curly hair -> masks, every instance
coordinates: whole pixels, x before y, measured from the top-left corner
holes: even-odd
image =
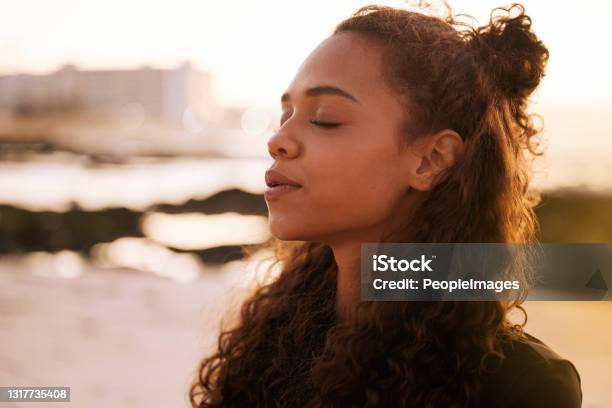
[[[507,305],[501,302],[361,302],[351,321],[337,321],[335,315],[336,274],[337,268],[331,248],[323,243],[272,240],[263,245],[273,249],[273,267],[280,266],[280,273],[273,281],[261,286],[242,305],[239,319],[233,327],[220,333],[217,351],[200,362],[198,376],[188,392],[193,407],[217,407],[217,406],[477,406],[482,375],[504,359],[503,344],[522,337],[526,320],[525,310],[520,306],[524,298]],[[447,128],[457,131],[465,142],[465,154],[443,181],[435,185],[406,225],[400,226],[389,242],[535,242],[538,225],[532,208],[539,202],[540,197],[528,190],[531,159],[540,154],[535,136],[540,132],[527,112],[527,98],[537,87],[543,75],[549,52],[531,30],[531,21],[520,4],[494,9],[488,24],[479,28],[460,21],[450,12],[445,18],[375,4],[361,8],[335,28],[333,35],[345,32],[357,33],[383,48],[384,78],[400,97],[406,109],[405,133],[407,141]],[[512,325],[507,315],[513,307],[525,313],[525,323]]]

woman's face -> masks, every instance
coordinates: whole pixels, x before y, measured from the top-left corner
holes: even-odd
[[[409,186],[407,175],[416,165],[417,158],[404,149],[400,149],[401,123],[406,113],[400,101],[382,78],[381,48],[354,33],[341,33],[324,40],[304,61],[282,98],[282,113],[279,130],[268,140],[269,154],[276,160],[271,167],[302,186],[279,195],[267,191],[265,195],[268,208],[271,233],[277,238],[284,240],[302,240],[332,243],[342,239],[378,240],[383,229],[397,223],[403,212]]]

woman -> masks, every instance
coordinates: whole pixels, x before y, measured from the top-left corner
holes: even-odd
[[[532,208],[538,200],[527,192],[529,155],[537,155],[534,138],[538,132],[526,111],[527,97],[535,90],[543,76],[549,52],[531,30],[531,21],[520,4],[514,4],[484,27],[473,28],[455,21],[382,6],[366,6],[338,25],[334,33],[309,54],[283,96],[281,125],[268,142],[269,153],[276,160],[266,175],[266,198],[276,260],[282,269],[276,280],[260,288],[243,304],[239,324],[220,335],[217,352],[202,361],[197,382],[190,388],[192,406],[302,406],[527,407],[578,407],[581,403],[580,379],[573,365],[507,319],[508,312],[520,302],[508,306],[499,302],[359,302],[360,245],[364,242],[534,242],[537,225]]]

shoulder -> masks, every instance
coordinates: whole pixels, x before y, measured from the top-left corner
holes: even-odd
[[[483,387],[482,400],[483,406],[518,407],[534,407],[553,406],[561,408],[566,408],[580,407],[582,402],[582,393],[580,376],[575,366],[568,360],[562,357],[540,340],[526,332],[524,338],[514,340],[504,347],[505,358],[498,369],[483,378]]]

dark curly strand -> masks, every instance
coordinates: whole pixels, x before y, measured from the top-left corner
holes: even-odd
[[[502,344],[522,335],[522,327],[511,325],[506,316],[511,307],[521,308],[519,301],[510,305],[494,302],[361,302],[353,322],[335,322],[336,265],[330,247],[314,242],[273,242],[276,262],[283,268],[278,278],[260,289],[243,304],[239,324],[220,335],[217,351],[200,363],[198,380],[191,386],[190,397],[193,407],[242,406],[398,406],[437,407],[474,406],[478,401],[481,374],[503,357]],[[526,110],[527,98],[537,87],[543,75],[549,52],[531,31],[531,21],[519,3],[500,9],[505,15],[492,16],[488,25],[476,29],[449,14],[446,19],[384,6],[365,6],[337,26],[333,35],[349,31],[365,36],[384,49],[385,78],[403,99],[407,114],[405,128],[408,141],[448,127],[458,132],[466,143],[465,155],[445,179],[433,188],[409,224],[399,229],[389,242],[534,242],[537,226],[533,208],[540,198],[528,192],[530,154],[537,156],[535,135],[539,133]]]

